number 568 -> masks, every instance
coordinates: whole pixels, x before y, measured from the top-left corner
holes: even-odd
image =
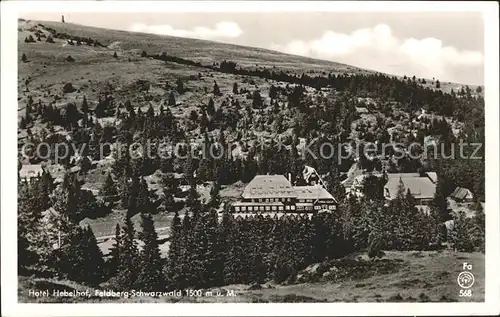
[[[468,289],[469,290],[465,290],[461,289],[459,293],[459,296],[462,297],[471,297],[472,295],[472,290]]]

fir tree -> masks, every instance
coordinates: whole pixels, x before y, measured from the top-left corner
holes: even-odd
[[[22,62],[26,63],[28,60],[24,52],[21,59],[22,61]]]
[[[111,176],[111,173],[108,173],[107,177],[100,191],[100,195],[104,198],[104,201],[109,202],[114,202],[119,199],[118,195],[118,191],[114,182]]]
[[[257,90],[255,90],[252,96],[252,107],[255,109],[261,109],[263,106],[263,101],[259,91]]]
[[[472,225],[470,231],[471,239],[474,247],[478,248],[481,252],[485,252],[485,215],[482,207],[480,203],[478,203],[476,209],[475,215],[472,219]]]
[[[172,106],[175,107],[176,105],[176,101],[175,96],[173,92],[170,92],[168,99],[168,106]]]
[[[83,113],[83,127],[87,127],[88,125],[88,115],[89,109],[86,97],[84,95],[83,99],[81,109]]]
[[[63,246],[61,250],[62,254],[61,259],[61,271],[71,280],[82,282],[91,285],[97,285],[102,281],[104,272],[104,262],[101,251],[97,244],[95,237],[90,227],[84,228],[84,229],[76,225],[71,228],[69,243]]]
[[[183,82],[179,77],[177,80],[177,91],[179,94],[183,94],[185,91],[184,85]]]
[[[213,116],[215,113],[215,107],[213,98],[210,98],[209,103],[208,101],[207,111],[208,115]]]
[[[272,99],[276,99],[277,97],[278,92],[276,87],[273,85],[271,85],[269,92],[269,97]]]
[[[153,209],[152,211],[153,206],[150,199],[149,194],[148,186],[144,178],[141,177],[138,187],[138,188],[135,200],[136,200],[137,212],[146,213],[154,213]]]
[[[213,208],[218,208],[220,203],[220,186],[218,182],[214,182],[214,183],[210,191],[210,199],[209,206]]]
[[[233,85],[233,91],[232,89],[233,94],[237,95],[238,93],[239,95],[238,84],[235,82]]]
[[[472,240],[470,234],[470,226],[464,212],[460,211],[459,213],[454,216],[453,222],[453,226],[449,234],[449,241],[453,246],[456,251],[469,252],[473,251],[473,245]]]
[[[179,289],[182,285],[182,280],[181,275],[183,274],[180,270],[180,262],[182,249],[184,245],[183,229],[179,215],[176,210],[175,212],[171,227],[170,242],[168,253],[168,260],[166,269],[167,285],[168,289]]]
[[[142,242],[144,244],[140,253],[140,258],[139,262],[140,268],[137,280],[137,286],[149,291],[159,291],[164,289],[164,281],[163,266],[160,254],[158,238],[151,215],[147,214],[141,213],[141,220],[142,232],[139,233],[139,238]]]
[[[179,273],[174,280],[175,285],[182,289],[193,285],[195,282],[193,275],[192,258],[193,260],[193,251],[196,248],[193,242],[193,232],[194,226],[193,221],[189,213],[186,213],[183,218],[182,223],[181,247],[177,264]]]
[[[220,91],[219,87],[216,81],[214,81],[213,94],[216,96],[220,96],[222,95]]]
[[[135,237],[135,229],[131,217],[132,211],[128,208],[125,223],[125,228],[123,228],[121,253],[119,270],[117,280],[118,287],[123,290],[131,290],[136,284],[139,253]]]
[[[18,262],[19,274],[28,274],[47,275],[51,274],[52,270],[51,259],[52,247],[49,242],[47,231],[42,228],[42,211],[38,206],[37,199],[32,194],[27,183],[21,183],[18,193]]]
[[[110,249],[110,258],[107,264],[108,270],[108,276],[115,276],[118,272],[121,261],[121,248],[122,246],[121,237],[122,239],[120,226],[117,222],[115,229],[115,236],[114,240],[115,240],[111,248]]]

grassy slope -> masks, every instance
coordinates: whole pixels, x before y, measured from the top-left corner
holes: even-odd
[[[349,280],[338,283],[326,282],[297,284],[291,285],[265,285],[261,290],[248,290],[248,285],[230,285],[219,289],[223,295],[229,290],[234,290],[236,296],[219,298],[202,296],[198,298],[191,297],[175,298],[170,297],[157,298],[143,297],[112,299],[93,298],[89,299],[78,299],[72,301],[109,302],[259,302],[307,301],[316,302],[391,302],[402,301],[406,302],[417,301],[456,301],[460,302],[473,301],[477,302],[484,301],[484,254],[445,251],[443,252],[387,252],[386,259],[400,259],[404,261],[400,269],[393,273],[376,275],[360,280]],[[93,288],[83,286],[73,282],[42,279],[33,279],[23,277],[19,278],[19,302],[56,302],[68,299],[50,297],[36,298],[28,296],[28,290],[33,289],[45,289],[60,288],[75,289],[82,291]],[[456,279],[462,268],[463,261],[473,265],[472,271],[475,276],[475,282],[472,288],[472,297],[460,297]],[[218,290],[212,290],[214,294]]]
[[[44,21],[30,21],[31,25],[41,23],[62,33],[66,33],[75,36],[89,37],[97,39],[103,44],[123,50],[140,52],[145,49],[148,53],[158,53],[165,52],[170,55],[175,55],[204,63],[220,62],[225,59],[231,59],[253,67],[256,62],[261,66],[269,65],[279,67],[289,66],[295,69],[299,66],[301,71],[305,70],[338,71],[361,70],[355,67],[333,62],[286,54],[274,51],[263,49],[195,39],[159,35],[98,28],[74,24]]]

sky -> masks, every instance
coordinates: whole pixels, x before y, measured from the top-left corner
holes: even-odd
[[[59,21],[62,14],[67,22],[99,27],[202,39],[263,48],[294,54],[334,61],[391,74],[422,77],[473,85],[484,85],[484,27],[481,13],[469,12],[308,12],[259,13],[257,12],[193,13],[59,13],[25,13],[21,17],[28,19]]]

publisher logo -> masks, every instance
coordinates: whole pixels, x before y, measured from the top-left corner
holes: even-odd
[[[473,286],[474,282],[474,276],[471,272],[467,271],[462,271],[458,276],[457,281],[459,286],[464,289],[468,289]]]

